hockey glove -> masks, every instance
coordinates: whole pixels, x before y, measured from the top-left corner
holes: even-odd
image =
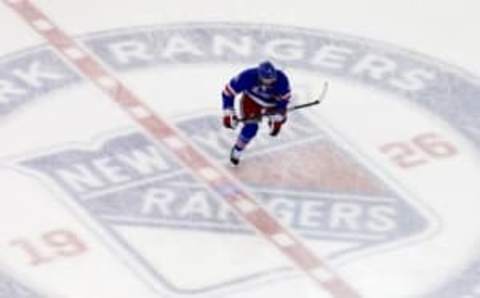
[[[287,121],[287,117],[285,115],[279,114],[275,114],[277,115],[270,116],[269,119],[268,123],[270,128],[270,135],[273,136],[277,136],[279,133],[283,124]]]
[[[226,109],[224,110],[223,123],[224,127],[231,129],[235,129],[238,124],[238,118],[236,115],[235,111],[230,109]]]

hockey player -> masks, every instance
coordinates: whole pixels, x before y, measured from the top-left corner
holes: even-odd
[[[261,62],[257,67],[246,69],[227,83],[222,93],[223,105],[223,124],[226,128],[233,129],[241,122],[243,126],[237,139],[230,153],[230,160],[235,166],[239,163],[241,155],[243,151],[249,143],[257,134],[258,128],[264,114],[268,114],[268,123],[271,136],[277,136],[281,130],[282,126],[287,120],[287,108],[291,95],[289,81],[285,73],[278,69],[269,61]],[[240,112],[240,119],[237,115],[235,108],[235,96],[241,95],[239,106]]]

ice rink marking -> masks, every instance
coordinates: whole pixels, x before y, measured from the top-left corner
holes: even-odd
[[[271,243],[299,269],[324,290],[328,291],[334,298],[353,298],[361,296],[346,283],[332,273],[332,279],[325,282],[316,278],[310,271],[316,269],[322,269],[329,272],[324,262],[309,249],[303,245],[284,227],[280,225],[274,217],[260,207],[249,193],[244,190],[240,182],[222,168],[218,166],[192,144],[182,137],[178,130],[171,124],[153,114],[147,118],[132,117],[131,109],[133,105],[136,109],[142,106],[146,111],[150,110],[141,100],[110,73],[94,55],[85,52],[85,56],[80,59],[75,55],[70,55],[64,50],[74,48],[82,49],[76,42],[59,28],[38,8],[29,1],[21,1],[3,0],[6,4],[14,10],[38,33],[44,37],[49,43],[54,48],[74,66],[79,73],[102,88],[133,120],[147,131],[158,142],[162,143],[165,138],[176,137],[186,143],[184,150],[172,150],[175,156],[186,168],[190,170],[207,185],[212,192],[221,198],[222,194],[217,191],[213,182],[223,178],[226,184],[244,195],[244,199],[257,207],[257,210],[246,215],[240,210],[242,216],[263,238]],[[228,198],[224,198],[235,210],[239,211],[238,207]],[[286,245],[286,239],[293,241],[293,245]],[[282,235],[278,243],[278,235]]]
[[[70,48],[66,48],[63,50],[66,56],[67,55],[70,59],[75,60],[80,60],[86,58],[86,54],[81,50],[75,47],[68,47]]]

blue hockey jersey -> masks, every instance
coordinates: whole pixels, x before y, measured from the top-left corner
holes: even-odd
[[[231,80],[225,87],[222,93],[223,103],[223,109],[234,109],[234,97],[241,93],[245,94],[261,106],[267,108],[275,108],[281,111],[286,109],[291,97],[291,93],[289,81],[285,73],[277,69],[277,79],[272,85],[263,85],[260,81],[258,72],[258,68],[251,68],[242,72]]]

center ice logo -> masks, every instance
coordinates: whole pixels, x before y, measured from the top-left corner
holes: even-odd
[[[210,194],[170,158],[169,154],[139,132],[123,132],[93,144],[93,140],[78,140],[84,144],[27,158],[19,164],[50,182],[50,186],[78,205],[98,226],[113,235],[113,239],[165,287],[176,293],[210,295],[214,290],[226,288],[229,293],[233,292],[231,286],[255,282],[259,284],[285,278],[285,267],[269,264],[262,267],[242,268],[247,263],[256,263],[252,256],[244,263],[241,255],[234,255],[235,246],[227,246],[233,238],[244,249],[243,244],[255,239],[248,228],[242,225],[226,206],[211,198]],[[323,31],[279,26],[219,23],[163,25],[93,33],[77,39],[112,69],[119,73],[181,64],[195,68],[207,65],[252,65],[267,56],[289,67],[366,86],[395,95],[395,100],[421,107],[442,120],[470,141],[477,151],[480,147],[479,88],[477,79],[459,69],[422,55],[379,42]],[[235,174],[248,185],[259,201],[321,254],[332,260],[354,257],[415,239],[425,239],[435,227],[436,219],[421,205],[395,190],[402,189],[368,171],[369,167],[346,153],[325,137],[320,129],[305,129],[298,124],[308,120],[301,117],[289,122],[289,127],[278,140],[257,139],[249,151],[249,156]],[[49,46],[39,46],[0,59],[0,116],[9,116],[32,102],[48,99],[51,92],[74,85],[82,86],[82,78],[66,64]],[[223,162],[232,139],[218,133],[218,119],[213,116],[202,116],[177,123],[207,152]],[[436,292],[432,297],[449,297],[460,288],[475,290],[476,280],[462,277]],[[169,258],[177,260],[199,262],[210,272],[189,278],[189,271],[168,263]],[[220,262],[238,260],[236,272],[218,268]],[[460,230],[444,229],[441,239],[449,239]],[[456,206],[449,206],[453,215],[467,198],[462,193]],[[434,211],[445,202],[435,199],[428,201]],[[392,269],[393,273],[405,275],[413,272]],[[163,256],[159,257],[158,245],[162,247]],[[212,276],[213,272],[220,272],[221,276]],[[169,247],[169,241],[179,241]]]
[[[251,230],[242,223],[227,205],[214,198],[205,187],[173,160],[164,148],[154,143],[146,136],[136,131],[102,140],[99,144],[57,151],[21,161],[21,165],[47,178],[61,189],[82,208],[86,209],[105,229],[120,238],[126,249],[143,258],[143,263],[159,273],[162,280],[174,290],[205,291],[234,283],[255,282],[259,277],[282,273],[286,268],[257,269],[259,272],[230,273],[219,279],[205,281],[199,286],[180,280],[165,275],[152,253],[138,248],[155,242],[159,232],[175,231],[175,235],[184,235],[188,237],[203,235],[203,239],[215,239],[235,235],[247,242],[255,238]],[[267,136],[256,140],[242,166],[232,171],[255,193],[258,200],[286,225],[314,244],[328,244],[328,258],[337,258],[375,248],[385,244],[404,240],[425,232],[428,226],[427,220],[401,196],[392,190],[360,163],[341,150],[323,134],[320,128],[304,115],[292,115],[288,128],[280,138],[274,142]],[[191,136],[193,141],[220,162],[224,160],[232,139],[220,129],[217,115],[203,115],[178,122],[178,127]],[[132,228],[142,231],[142,239],[131,235]],[[182,249],[183,254],[193,253],[201,247]],[[213,267],[220,262],[214,256],[210,256]]]

